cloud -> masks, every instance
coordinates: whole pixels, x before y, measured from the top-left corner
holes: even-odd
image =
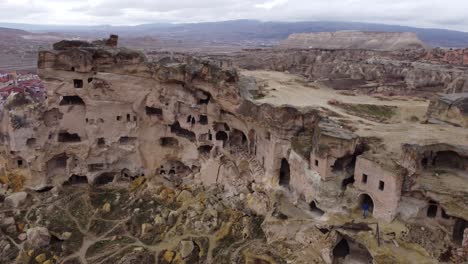
[[[182,0],[175,1],[161,0],[17,0],[0,0],[0,22],[33,23],[62,24],[95,25],[100,24],[123,25],[134,25],[144,23],[171,22],[175,23],[217,21],[239,19],[256,19],[266,21],[315,21],[319,20],[336,21],[349,21],[394,24],[423,27],[434,27],[454,29],[468,31],[468,20],[464,11],[468,9],[468,1],[464,0],[391,0],[286,0]]]
[[[255,7],[260,8],[268,9],[272,9],[273,8],[284,4],[288,2],[288,0],[275,0],[267,2],[260,4],[256,4]]]

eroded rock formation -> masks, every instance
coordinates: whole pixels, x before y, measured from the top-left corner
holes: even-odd
[[[436,139],[433,135],[420,136],[417,140],[403,139],[406,144],[387,149],[387,141],[364,136],[364,132],[347,124],[340,114],[320,106],[297,107],[292,105],[278,105],[254,100],[259,91],[257,81],[222,62],[183,55],[162,55],[155,61],[149,61],[142,53],[118,47],[115,36],[108,44],[63,42],[54,50],[39,52],[38,71],[47,88],[46,104],[36,103],[19,94],[9,96],[1,121],[2,145],[1,161],[6,200],[13,200],[12,192],[26,189],[16,206],[21,213],[16,217],[10,205],[2,203],[3,232],[0,241],[5,250],[1,260],[27,263],[32,260],[68,263],[133,263],[137,259],[146,263],[242,263],[340,263],[348,261],[359,263],[408,263],[412,261],[423,263],[453,257],[452,249],[461,247],[468,216],[466,194],[468,162],[467,139],[427,144]],[[290,57],[284,63],[301,73],[315,73],[313,63],[308,70],[300,68],[310,59],[350,73],[360,73],[365,66],[380,71],[411,75],[396,67],[369,65],[361,60],[376,54],[370,51],[355,53],[315,50],[301,57]],[[28,230],[39,230],[50,237],[42,252],[34,248]],[[433,221],[439,225],[425,227],[442,239],[436,242],[418,236],[421,222]],[[362,220],[360,208],[365,204],[369,209],[370,217]],[[13,237],[26,241],[18,247],[8,241]],[[463,133],[459,128],[448,125],[458,135]],[[339,64],[347,58],[354,63]],[[297,58],[301,64],[288,64]],[[414,83],[425,82],[415,77]]]

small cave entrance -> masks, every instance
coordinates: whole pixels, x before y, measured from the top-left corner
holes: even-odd
[[[289,187],[290,181],[290,166],[288,162],[284,157],[281,161],[281,165],[279,173],[279,185],[285,187]]]
[[[37,143],[37,142],[36,138],[28,138],[26,142],[26,145],[31,148],[32,148],[36,147]]]
[[[198,104],[201,105],[205,105],[209,104],[210,101],[212,96],[211,95],[210,93],[200,90],[199,89],[196,93],[196,96],[198,100]]]
[[[449,168],[465,170],[465,166],[463,158],[457,153],[453,151],[439,151],[441,152],[437,152],[435,158],[434,156],[433,165],[436,167],[442,167]]]
[[[215,139],[218,141],[223,141],[223,147],[228,139],[228,136],[226,132],[222,131],[218,131],[215,136]]]
[[[83,80],[79,79],[75,79],[73,80],[74,88],[83,88]]]
[[[59,105],[85,105],[85,104],[81,97],[77,96],[63,96],[61,101],[60,101]]]
[[[105,147],[106,144],[105,139],[106,138],[98,138],[97,142],[97,146],[103,148],[101,147]]]
[[[94,185],[103,185],[108,184],[112,182],[113,182],[114,178],[114,174],[109,172],[105,172],[96,177],[93,182]]]
[[[82,176],[74,174],[68,178],[68,180],[63,183],[63,186],[75,185],[80,184],[88,184],[88,178],[86,176]]]
[[[174,124],[170,125],[171,133],[173,133],[177,135],[178,136],[183,137],[193,142],[196,140],[196,136],[195,133],[189,130],[185,129],[181,127],[179,122],[177,120]]]
[[[309,207],[310,211],[321,216],[325,214],[325,212],[319,208],[317,206],[315,201],[311,201],[309,205]]]
[[[340,242],[334,247],[332,252],[333,256],[333,264],[352,263],[373,263],[373,258],[372,256],[365,246],[350,239],[351,238],[341,238]]]
[[[332,263],[339,263],[341,262],[335,260],[338,258],[339,259],[343,259],[350,254],[350,248],[347,240],[343,238],[334,248],[333,250],[334,262]]]
[[[208,116],[204,115],[200,115],[199,118],[199,123],[202,125],[207,125],[208,123]]]
[[[66,174],[67,163],[68,157],[67,155],[63,153],[55,156],[46,163],[48,177],[63,176]]]
[[[374,205],[373,199],[367,194],[364,193],[359,196],[359,208],[362,209],[363,209],[365,204],[366,205],[368,206],[368,211],[371,215],[373,213]]]
[[[172,137],[164,137],[160,138],[160,145],[163,147],[177,147],[179,143],[177,139]]]
[[[81,142],[81,139],[79,135],[75,133],[62,132],[58,134],[58,142],[67,143]]]
[[[213,148],[212,146],[208,145],[203,145],[199,147],[198,146],[198,150],[199,154],[203,155],[207,155],[210,154],[210,153]]]
[[[163,110],[159,108],[151,107],[146,106],[145,109],[145,111],[146,115],[151,116],[156,116],[161,117],[163,114]]]
[[[343,190],[347,188],[347,186],[354,183],[355,182],[354,173],[351,177],[347,178],[345,178],[342,182],[342,188]]]
[[[123,136],[125,137],[120,137],[119,140],[119,144],[124,145],[131,145],[136,144],[134,143],[138,140],[137,139],[136,137],[131,137]]]
[[[457,245],[461,245],[463,240],[464,232],[464,230],[468,228],[468,221],[458,218],[457,219],[455,222],[455,224],[453,230],[453,240]]]
[[[438,206],[436,202],[434,201],[429,201],[429,204],[427,210],[427,214],[426,212],[427,217],[431,218],[435,218],[437,215],[438,210]]]
[[[248,144],[246,135],[241,131],[237,129],[233,129],[229,137],[230,138],[229,142],[231,147],[235,147],[241,150],[247,150],[247,148]]]

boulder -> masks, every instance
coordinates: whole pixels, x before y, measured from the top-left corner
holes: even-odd
[[[193,242],[191,241],[181,241],[180,244],[180,254],[182,258],[185,258],[189,257],[194,250],[195,246]]]
[[[18,207],[26,201],[27,197],[27,193],[25,192],[16,192],[18,193],[14,193],[9,196],[5,198],[5,204],[8,206],[16,208]]]
[[[27,230],[26,235],[27,233],[27,242],[34,248],[40,248],[49,245],[51,237],[49,232],[47,228],[43,227],[35,227]]]

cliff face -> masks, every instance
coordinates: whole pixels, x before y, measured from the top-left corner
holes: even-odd
[[[455,67],[444,64],[434,64],[424,59],[427,53],[418,51],[398,51],[388,52],[364,50],[332,50],[326,49],[292,50],[278,49],[280,50],[248,50],[229,56],[222,57],[232,62],[239,67],[252,70],[257,69],[263,69],[277,71],[285,71],[305,76],[311,81],[326,81],[334,88],[348,90],[346,89],[360,90],[366,93],[378,93],[384,91],[390,94],[425,96],[431,96],[435,93],[459,93],[468,91],[468,71],[466,67]]]
[[[278,47],[285,49],[351,49],[374,50],[383,51],[406,50],[412,50],[425,49],[426,45],[419,39],[415,33],[387,32],[369,32],[347,31],[339,31],[337,32],[301,33],[291,35],[285,40],[280,43]]]

